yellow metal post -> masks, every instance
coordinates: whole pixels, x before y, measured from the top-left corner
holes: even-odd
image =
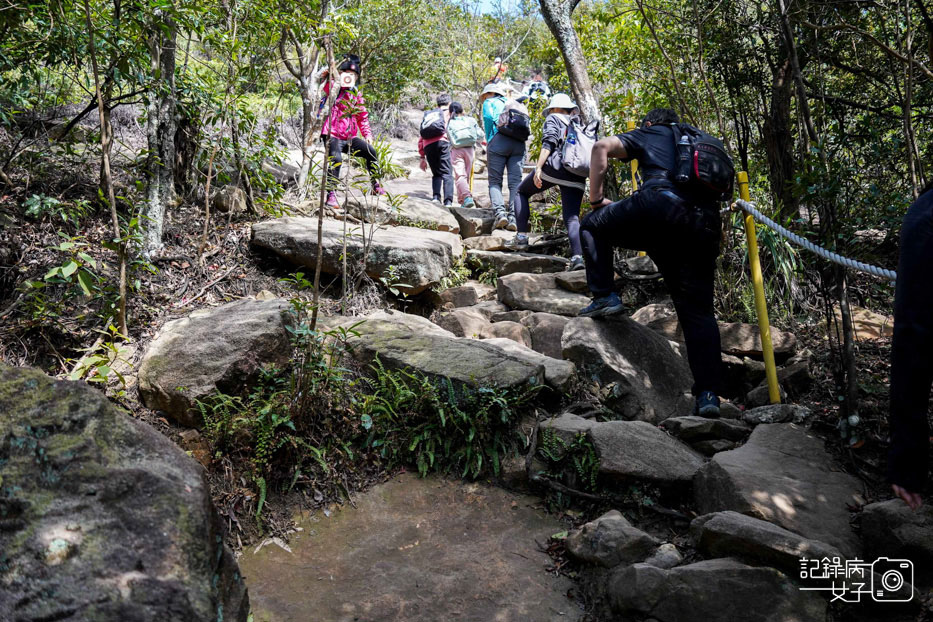
[[[747,239],[749,261],[758,320],[770,400],[772,404],[780,404],[780,393],[777,376],[767,308],[758,248],[754,217],[750,214],[744,212],[744,222]],[[748,185],[748,175],[744,170],[737,173],[740,198],[746,201],[750,201],[750,197]]]
[[[469,179],[469,188],[471,195],[473,191],[473,185],[475,169],[471,167]]]
[[[638,164],[637,159],[630,159],[632,188],[633,194],[638,188],[637,178]],[[627,122],[627,132],[636,129],[636,122],[631,120]],[[637,256],[642,257],[646,256],[646,251],[639,251]]]

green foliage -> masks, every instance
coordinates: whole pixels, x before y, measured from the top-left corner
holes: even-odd
[[[118,328],[111,323],[106,331],[98,331],[102,337],[92,346],[83,350],[84,354],[77,362],[69,376],[70,380],[85,380],[89,382],[106,384],[112,378],[116,378],[120,386],[115,397],[124,397],[126,388],[126,379],[116,367],[119,364],[127,368],[131,367],[131,363],[125,357],[127,349],[119,345],[123,340]]]
[[[438,285],[433,289],[437,294],[445,290],[460,286],[467,282],[471,275],[471,271],[462,256],[455,261],[450,270],[440,281]]]
[[[547,465],[545,476],[557,480],[570,479],[570,488],[577,488],[592,492],[597,491],[597,481],[599,469],[599,460],[594,448],[584,433],[577,434],[569,443],[559,436],[551,429],[546,428],[541,431],[541,437],[539,441],[538,455]]]
[[[82,219],[92,211],[89,201],[83,199],[79,199],[69,202],[64,202],[52,196],[33,194],[23,202],[26,216],[38,220],[48,217],[56,216],[65,223],[78,227]]]
[[[454,383],[448,379],[431,378],[417,372],[387,370],[378,359],[372,366],[373,377],[368,382],[369,395],[365,398],[362,410],[368,417],[366,424],[371,426],[366,445],[376,450],[392,464],[415,464],[422,475],[430,471],[445,473],[453,472],[463,477],[469,476],[475,479],[485,472],[499,473],[501,458],[506,455],[516,440],[512,432],[523,406],[527,406],[539,389],[535,387],[520,389],[474,388]]]

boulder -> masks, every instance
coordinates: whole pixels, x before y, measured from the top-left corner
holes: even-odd
[[[913,511],[899,498],[865,505],[860,515],[862,541],[865,549],[865,559],[869,561],[882,557],[907,559],[913,562],[916,576],[915,583],[927,587],[933,586],[933,506],[926,502],[917,511]]]
[[[566,539],[566,546],[568,554],[577,560],[609,568],[619,565],[643,561],[657,549],[660,543],[658,539],[632,526],[619,511],[613,510],[571,532]]]
[[[489,324],[485,338],[503,338],[514,342],[534,352],[531,348],[531,338],[528,329],[518,322],[506,321],[502,321]]]
[[[599,475],[617,481],[628,482],[634,480],[642,480],[664,485],[689,483],[704,463],[703,458],[689,447],[650,424],[643,421],[612,421],[596,424],[588,430],[587,434],[593,445],[599,458]]]
[[[355,330],[360,334],[347,340],[353,355],[361,364],[371,364],[377,356],[384,366],[391,369],[411,369],[430,377],[447,378],[455,382],[476,388],[488,387],[517,388],[543,385],[546,372],[542,364],[533,364],[509,355],[496,345],[473,339],[452,337],[432,331],[417,332],[390,319],[369,319]]]
[[[729,419],[712,419],[691,415],[687,416],[669,418],[661,422],[660,426],[682,441],[691,444],[697,441],[717,439],[723,439],[733,441],[740,441],[750,434],[751,428],[743,422]]]
[[[657,275],[659,271],[656,265],[651,258],[647,256],[638,256],[625,259],[624,264],[627,272],[633,275],[644,276],[652,276]]]
[[[864,308],[853,305],[850,309],[852,319],[853,333],[855,341],[872,341],[891,338],[893,334],[893,316],[880,314]],[[831,330],[836,330],[835,326],[842,326],[841,312],[838,305],[834,305],[834,313],[837,323]]]
[[[683,556],[674,544],[668,543],[664,543],[658,547],[652,555],[643,561],[644,563],[653,566],[664,569],[669,569],[679,565],[683,562]]]
[[[494,271],[499,277],[516,273],[530,273],[534,274],[564,272],[570,261],[564,258],[525,252],[511,252],[472,250],[467,250],[467,262],[478,272]]]
[[[516,273],[498,278],[497,288],[499,300],[510,307],[567,316],[575,316],[579,310],[588,305],[591,301],[588,297],[567,291],[556,286],[555,276],[551,274],[536,274]]]
[[[489,234],[492,230],[495,218],[495,211],[491,209],[463,208],[464,207],[450,207],[449,210],[458,223],[461,236],[466,239]]]
[[[492,344],[500,348],[510,356],[534,365],[542,365],[544,369],[544,377],[547,385],[558,390],[565,390],[569,388],[576,371],[574,364],[570,362],[551,358],[541,354],[512,339],[497,337],[485,339],[483,343]],[[493,327],[499,325],[494,323]]]
[[[448,209],[423,198],[408,196],[397,206],[392,206],[385,197],[378,197],[370,195],[361,196],[354,193],[345,201],[346,212],[364,222],[385,225],[401,225],[456,234],[460,234],[460,223]]]
[[[415,295],[435,286],[447,275],[454,263],[463,254],[459,236],[450,233],[416,228],[383,226],[372,230],[365,226],[366,240],[369,244],[365,270],[372,279],[386,278],[391,268],[395,270],[396,287],[409,294]],[[295,264],[314,269],[317,256],[317,218],[285,218],[256,222],[252,227],[252,245],[270,250]],[[338,220],[326,219],[323,226],[323,240],[322,271],[328,274],[339,275],[342,269],[343,238],[344,224]],[[363,260],[364,244],[363,232],[357,224],[347,227],[347,254],[349,262],[359,262]]]
[[[825,619],[827,604],[817,593],[801,591],[781,572],[773,568],[749,566],[729,558],[702,561],[668,570],[642,563],[615,569],[610,576],[607,585],[608,596],[612,609],[623,614],[650,616],[658,622],[679,622],[692,621],[715,622],[812,622]]]
[[[436,324],[447,331],[458,337],[465,337],[475,339],[481,339],[489,336],[489,329],[492,323],[480,312],[468,307],[464,307],[450,312],[438,314]]]
[[[28,622],[47,620],[94,620],[118,622],[129,620],[175,620],[214,622],[221,610],[225,620],[245,622],[249,613],[249,598],[234,557],[222,542],[222,525],[212,505],[210,487],[201,466],[155,429],[120,412],[101,393],[82,382],[56,381],[36,370],[0,365],[0,585],[0,619]]]
[[[468,237],[464,238],[463,243],[464,248],[470,250],[493,251],[500,251],[506,249],[506,242],[512,238],[499,235],[489,234],[491,235],[480,235],[473,237]]]
[[[390,309],[384,309],[370,313],[366,317],[354,316],[319,316],[318,324],[324,331],[342,327],[349,330],[354,327],[359,328],[364,326],[366,322],[379,320],[391,322],[410,331],[417,333],[429,333],[441,336],[454,337],[453,333],[441,327],[424,317]]]
[[[462,285],[446,289],[438,294],[441,303],[449,303],[456,307],[466,307],[471,306],[483,301],[492,299],[496,296],[496,291],[494,287],[477,281],[468,281]]]
[[[858,479],[841,471],[824,448],[821,438],[793,424],[764,424],[757,427],[744,445],[734,450],[718,453],[699,472],[694,483],[695,500],[700,511],[704,513],[726,510],[732,510],[766,520],[811,539],[822,541],[838,549],[851,559],[860,553],[859,543],[849,524],[849,506],[856,507],[862,504],[861,485]]]
[[[812,382],[808,359],[783,366],[777,370],[777,379],[783,395],[792,400],[802,397],[811,388]],[[757,406],[762,405],[762,400],[767,394],[767,381],[763,378],[754,389],[750,391],[746,399],[747,403]],[[769,403],[765,400],[764,404]]]
[[[674,352],[667,340],[651,330],[625,317],[598,319],[574,318],[567,323],[562,335],[562,358],[575,362],[582,376],[596,383],[604,404],[626,419],[636,419],[656,423],[668,418],[689,412],[694,405],[688,394],[693,379],[686,362]]]
[[[697,451],[706,456],[712,456],[719,452],[731,450],[735,448],[737,444],[735,442],[719,439],[713,439],[711,440],[702,440],[691,443],[691,446]]]
[[[521,320],[522,324],[528,328],[531,336],[531,348],[549,357],[559,359],[563,358],[562,341],[562,335],[568,321],[568,317],[547,313],[532,313]]]
[[[517,322],[521,323],[523,319],[533,314],[533,312],[525,310],[513,310],[494,314],[491,318],[491,322]]]
[[[744,411],[734,404],[728,401],[722,401],[720,407],[720,418],[725,419],[741,419]]]
[[[167,322],[153,340],[142,359],[138,373],[139,394],[143,404],[152,409],[164,411],[170,419],[188,427],[198,427],[202,421],[195,403],[216,392],[239,394],[249,389],[256,380],[262,367],[267,365],[284,366],[290,358],[291,350],[289,327],[294,321],[288,301],[281,299],[264,300],[243,299],[216,307],[198,310],[183,318]]]
[[[759,359],[763,357],[758,326],[752,324],[719,322],[721,341],[721,348],[723,352],[740,357],[749,356]],[[794,334],[771,327],[771,338],[774,349],[775,359],[779,362],[786,360],[796,352],[797,342]],[[684,341],[682,330],[675,315],[660,317],[647,323],[650,328],[659,332],[669,339],[680,342]]]
[[[578,271],[566,272],[557,274],[555,280],[557,286],[574,293],[589,294],[589,289],[585,271],[583,270],[576,270]]]
[[[747,409],[755,409],[767,405],[771,405],[770,391],[767,385],[763,384],[749,391],[745,397],[745,405]],[[787,394],[783,387],[778,386],[779,391],[780,401],[782,403],[787,402]]]
[[[761,406],[745,410],[742,414],[742,418],[747,424],[755,425],[777,423],[790,423],[801,424],[807,422],[811,418],[812,414],[810,410],[803,406],[791,404],[775,404],[773,405]]]
[[[492,300],[488,300],[469,307],[465,308],[482,314],[487,320],[492,321],[493,316],[508,311],[508,307],[498,301]]]
[[[238,214],[245,213],[247,209],[246,194],[242,189],[234,185],[226,185],[213,196],[211,202],[215,211],[222,213],[229,213]]]
[[[723,511],[704,515],[692,520],[690,531],[695,544],[704,553],[712,557],[737,557],[756,563],[772,566],[790,574],[799,572],[801,558],[815,559],[843,557],[839,550],[823,542],[807,538],[766,521],[732,511]]]
[[[640,308],[631,315],[631,319],[643,325],[649,325],[654,322],[672,317],[675,317],[675,311],[671,303],[653,303]]]

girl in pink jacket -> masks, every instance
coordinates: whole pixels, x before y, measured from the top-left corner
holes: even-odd
[[[372,145],[373,137],[364,100],[356,88],[361,72],[359,57],[348,53],[338,67],[339,74],[337,84],[340,90],[334,105],[325,118],[321,134],[322,140],[326,142],[329,136],[328,161],[328,183],[329,189],[326,202],[329,207],[338,208],[339,204],[335,190],[338,184],[343,152],[365,159],[374,194],[382,195],[386,193],[377,177],[376,165],[378,157]],[[322,113],[334,81],[326,79],[321,107]]]

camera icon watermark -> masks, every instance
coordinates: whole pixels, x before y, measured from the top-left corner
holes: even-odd
[[[914,566],[911,560],[881,557],[872,562],[866,562],[860,559],[846,560],[839,557],[826,557],[819,559],[800,559],[800,580],[817,585],[804,585],[801,590],[831,592],[833,601],[853,603],[861,602],[863,596],[877,602],[908,602],[914,598],[913,582],[914,578]]]

